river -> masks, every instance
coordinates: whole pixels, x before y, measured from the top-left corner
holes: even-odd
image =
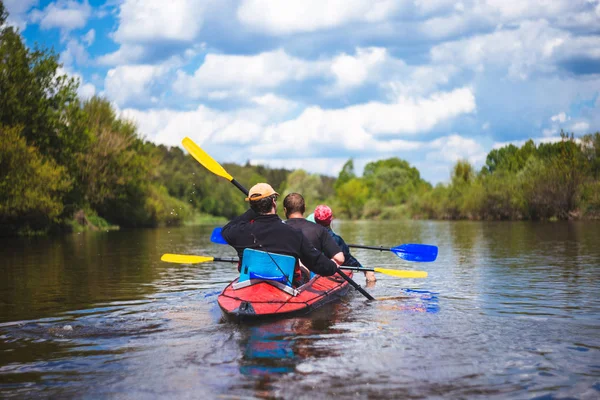
[[[347,398],[368,399],[415,398],[563,398],[600,399],[600,222],[533,223],[529,222],[334,221],[334,228],[350,243],[393,246],[403,243],[425,243],[439,246],[439,258],[433,263],[408,263],[387,252],[356,250],[352,253],[366,266],[428,271],[427,279],[399,279],[380,274],[376,283],[365,288],[377,299],[370,302],[353,290],[342,301],[321,308],[308,316],[245,326],[223,320],[216,301],[219,291],[236,276],[235,267],[227,263],[177,265],[160,262],[163,252],[228,257],[236,255],[230,247],[210,243],[211,226],[73,234],[56,238],[0,239],[0,398],[108,398],[131,399],[166,398],[272,398],[295,399]],[[364,287],[364,276],[354,275]]]

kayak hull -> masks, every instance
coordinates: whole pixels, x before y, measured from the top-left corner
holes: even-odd
[[[237,289],[234,287],[238,281],[237,279],[230,283],[218,297],[218,303],[224,314],[229,319],[246,321],[277,318],[283,318],[307,314],[325,304],[338,300],[348,292],[350,285],[339,274],[328,277],[316,276],[304,285],[298,288],[295,296],[266,281],[260,281],[249,286]],[[351,278],[351,273],[346,274]]]

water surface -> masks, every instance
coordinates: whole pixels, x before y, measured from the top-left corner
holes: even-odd
[[[229,247],[211,244],[209,238],[212,226],[78,234],[55,238],[5,239],[0,242],[0,398],[288,398],[292,399],[339,398],[600,398],[600,224],[595,222],[555,223],[504,222],[336,222],[335,228],[350,243],[393,246],[403,243],[423,243],[439,245],[439,257],[435,263],[408,263],[387,252],[356,250],[352,252],[364,265],[429,271],[428,279],[400,279],[379,275],[376,285],[366,288],[378,301],[368,302],[357,291],[309,316],[251,325],[240,325],[223,320],[216,299],[219,292],[237,273],[231,264],[176,265],[159,262],[165,252],[229,257],[236,254]],[[357,281],[364,285],[364,277],[356,275]]]

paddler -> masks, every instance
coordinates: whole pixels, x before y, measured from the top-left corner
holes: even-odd
[[[331,228],[331,223],[333,219],[333,214],[331,208],[326,205],[318,205],[314,212],[314,219],[316,223],[326,228],[328,232],[344,253],[345,260],[344,265],[349,266],[362,268],[362,266],[358,260],[351,255],[349,248],[341,236],[337,235]],[[365,271],[365,277],[367,282],[375,282],[376,278],[374,272],[370,271]]]
[[[277,200],[279,195],[268,183],[258,183],[250,189],[248,196],[245,200],[249,203],[250,209],[240,216],[235,218],[222,228],[222,237],[237,250],[241,262],[244,249],[250,248],[280,254],[292,256],[299,260],[311,271],[322,276],[330,276],[336,273],[337,264],[318,251],[301,232],[284,223],[277,214]],[[293,285],[299,286],[309,279],[302,273],[297,263]]]
[[[345,260],[343,252],[325,227],[308,221],[304,218],[305,206],[305,201],[302,195],[298,193],[290,193],[285,197],[283,202],[285,215],[287,219],[286,224],[301,231],[304,235],[311,243],[315,248],[323,253],[329,258],[334,260],[339,265],[343,265]]]

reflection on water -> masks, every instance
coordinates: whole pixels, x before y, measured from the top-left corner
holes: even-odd
[[[390,398],[390,393],[397,398],[600,398],[600,247],[600,223],[557,223],[435,222],[431,221],[337,222],[335,228],[350,243],[394,246],[403,243],[436,244],[440,251],[435,263],[407,263],[390,253],[358,249],[352,252],[366,266],[429,271],[429,278],[408,280],[381,275],[367,290],[378,300],[371,302],[354,293],[305,317],[248,325],[225,322],[216,303],[217,294],[238,272],[228,263],[189,265],[164,264],[158,260],[164,252],[228,257],[235,254],[229,247],[209,243],[212,226],[83,234],[55,238],[3,239],[0,245],[0,398],[52,397],[168,398]],[[364,287],[364,276],[354,275]]]

